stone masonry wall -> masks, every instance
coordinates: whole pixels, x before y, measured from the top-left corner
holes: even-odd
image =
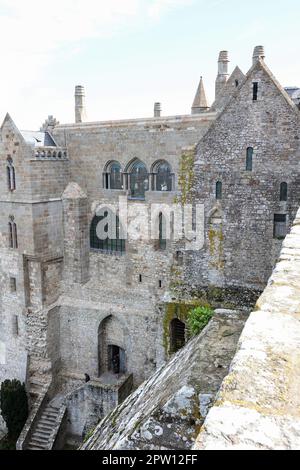
[[[258,301],[256,309],[250,316],[241,335],[237,352],[230,367],[230,371],[224,380],[216,402],[209,412],[194,449],[206,450],[219,449],[254,449],[295,450],[300,448],[300,401],[298,392],[300,384],[299,366],[300,362],[300,235],[300,210],[299,210],[290,233],[284,241],[278,262],[265,290]]]

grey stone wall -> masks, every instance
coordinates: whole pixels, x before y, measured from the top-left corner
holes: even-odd
[[[204,137],[198,144],[195,160],[195,181],[193,194],[196,202],[204,203],[206,217],[205,244],[202,250],[187,255],[186,281],[189,286],[196,289],[201,285],[234,286],[249,288],[263,289],[272,271],[281,247],[281,241],[273,238],[274,214],[287,214],[287,230],[293,221],[300,201],[299,178],[299,111],[262,62],[258,62],[249,72],[244,82]],[[254,148],[252,171],[246,171],[246,155],[248,146]],[[286,202],[280,202],[280,182],[288,183],[288,197]],[[253,82],[259,82],[258,100],[254,102],[252,92]],[[222,182],[222,200],[216,200],[216,185],[218,181]]]

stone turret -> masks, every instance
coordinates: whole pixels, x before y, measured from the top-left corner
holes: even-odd
[[[254,48],[253,57],[253,66],[259,59],[264,60],[265,58],[264,47],[262,46],[257,46]]]
[[[215,98],[218,99],[229,77],[228,68],[229,59],[228,58],[228,51],[221,51],[219,55],[218,64],[218,74],[216,79],[215,90]]]
[[[86,114],[85,95],[85,91],[84,87],[79,85],[75,87],[75,121],[76,123],[80,123],[86,121]]]
[[[204,88],[203,79],[201,75],[199,85],[195,96],[191,111],[191,114],[198,114],[209,109],[209,108]]]
[[[74,283],[84,284],[88,281],[89,275],[89,243],[88,220],[88,200],[86,195],[77,183],[70,183],[67,187],[62,196],[64,220],[64,264],[65,280]]]

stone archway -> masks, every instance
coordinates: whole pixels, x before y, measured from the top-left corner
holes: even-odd
[[[117,374],[126,373],[126,352],[124,332],[120,321],[115,316],[111,315],[107,317],[100,323],[98,331],[98,370],[99,376],[105,373],[109,372]]]

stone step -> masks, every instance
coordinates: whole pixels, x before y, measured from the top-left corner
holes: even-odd
[[[46,449],[33,445],[31,445],[29,444],[27,448],[27,450],[46,450]]]
[[[41,433],[44,434],[48,435],[52,433],[53,428],[51,427],[47,427],[41,426],[39,423],[36,427],[36,431]]]
[[[40,418],[39,423],[42,423],[47,424],[52,427],[56,422],[56,420],[51,418],[51,419],[48,418],[43,415],[42,414],[41,420]]]
[[[35,431],[32,436],[32,440],[33,439],[39,440],[47,442],[49,441],[49,436],[50,438],[51,433],[46,434],[46,435],[39,432]]]
[[[55,422],[57,418],[57,416],[53,416],[48,414],[43,413],[41,417],[41,419],[46,419],[50,421]]]
[[[38,423],[37,427],[36,428],[36,429],[42,431],[40,432],[45,432],[47,433],[52,432],[53,428],[53,426],[42,424],[44,423]]]
[[[38,440],[32,438],[29,443],[29,446],[33,445],[34,446],[41,448],[41,450],[47,450],[47,445],[46,441],[45,443]]]

